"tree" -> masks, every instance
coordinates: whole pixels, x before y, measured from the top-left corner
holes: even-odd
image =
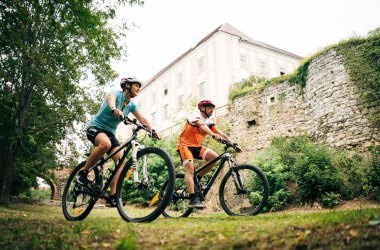
[[[115,78],[116,74],[109,65],[111,59],[119,59],[123,50],[117,42],[123,33],[117,33],[106,24],[108,20],[115,18],[115,10],[118,6],[126,4],[141,4],[139,0],[110,0],[106,1],[82,0],[1,0],[0,5],[0,147],[0,204],[8,204],[15,173],[22,173],[25,169],[43,173],[50,166],[56,163],[55,146],[74,126],[75,121],[83,121],[87,106],[90,101],[89,89],[79,86],[80,81],[89,73],[93,76],[93,86],[100,86]]]

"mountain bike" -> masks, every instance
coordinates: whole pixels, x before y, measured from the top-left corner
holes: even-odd
[[[220,140],[221,143],[225,144],[223,153],[213,160],[196,170],[194,174],[194,184],[195,194],[203,201],[220,173],[224,166],[228,166],[228,170],[220,183],[219,192],[219,197],[220,205],[227,214],[233,216],[240,216],[257,215],[267,203],[269,196],[269,186],[267,178],[263,172],[258,167],[248,164],[243,164],[239,165],[232,154],[231,149],[236,152],[242,152],[238,145],[224,140]],[[164,217],[187,217],[193,212],[194,208],[189,208],[188,205],[190,199],[184,179],[184,174],[178,173],[176,176],[176,181],[173,193],[170,201],[168,205],[162,213]],[[216,162],[220,162],[213,174],[209,173],[200,179],[197,177],[200,172]]]
[[[65,186],[62,198],[62,202],[63,214],[67,220],[75,221],[82,220],[87,217],[97,201],[101,198],[111,202],[109,195],[107,191],[110,186],[112,180],[117,172],[124,164],[128,156],[129,158],[118,179],[116,191],[117,208],[120,215],[125,221],[132,222],[141,222],[152,221],[159,216],[167,205],[173,192],[175,181],[175,172],[173,164],[168,154],[162,149],[155,147],[146,147],[138,142],[138,133],[141,129],[147,131],[150,137],[157,137],[155,133],[148,129],[146,125],[138,123],[136,119],[131,120],[127,117],[122,119],[125,125],[133,125],[132,135],[117,151],[103,158],[94,166],[89,169],[88,179],[89,183],[85,185],[78,184],[76,176],[84,165],[85,161],[76,166],[70,175]],[[105,173],[104,168],[105,163],[122,150],[124,150],[114,169],[108,168],[108,172]]]

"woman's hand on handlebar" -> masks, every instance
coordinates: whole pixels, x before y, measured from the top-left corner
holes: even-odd
[[[112,112],[115,117],[119,118],[123,118],[124,116],[122,111],[116,108],[113,108],[111,112]]]
[[[150,135],[152,138],[160,140],[161,138],[161,137],[153,128],[150,133]]]

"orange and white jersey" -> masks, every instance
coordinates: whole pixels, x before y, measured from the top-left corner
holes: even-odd
[[[207,134],[201,131],[197,125],[196,124],[197,121],[200,120],[206,125],[210,128],[210,130],[216,133],[216,129],[215,124],[213,120],[209,118],[205,118],[201,115],[200,111],[198,111],[187,117],[187,122],[184,127],[178,140],[177,146],[176,149],[177,150],[182,147],[187,146],[196,147],[200,146],[204,138]]]

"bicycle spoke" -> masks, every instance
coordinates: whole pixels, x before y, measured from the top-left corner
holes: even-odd
[[[164,217],[185,217],[189,216],[193,209],[188,207],[189,201],[189,196],[184,180],[184,175],[182,174],[177,174],[176,177],[176,181],[173,193],[172,194],[171,199],[168,205],[162,213]]]
[[[237,186],[230,173],[226,175],[222,181],[220,189],[220,201],[223,209],[230,215],[253,215],[259,213],[266,203],[269,195],[269,189],[267,180],[264,174],[256,167],[249,165],[244,165],[235,169],[237,176],[236,174]]]
[[[65,187],[64,192],[62,196],[62,204],[63,212],[67,220],[81,220],[85,218],[89,213],[93,207],[96,201],[91,197],[91,188],[97,185],[98,176],[98,172],[95,172],[95,170],[90,171],[88,175],[89,187],[77,183],[76,176],[80,169],[83,167],[84,163],[82,163],[76,167],[70,175]]]
[[[171,161],[169,157],[165,152],[158,148],[146,148],[138,151],[137,162],[137,171],[132,170],[132,161],[130,160],[123,171],[118,182],[117,195],[119,197],[118,204],[118,209],[121,216],[126,220],[139,222],[152,220],[159,216],[169,198],[168,189],[172,189],[174,184],[174,169]],[[172,184],[165,189],[163,186],[168,179]],[[144,176],[143,165],[146,164],[147,172],[147,176]],[[136,179],[141,182],[135,182]]]

